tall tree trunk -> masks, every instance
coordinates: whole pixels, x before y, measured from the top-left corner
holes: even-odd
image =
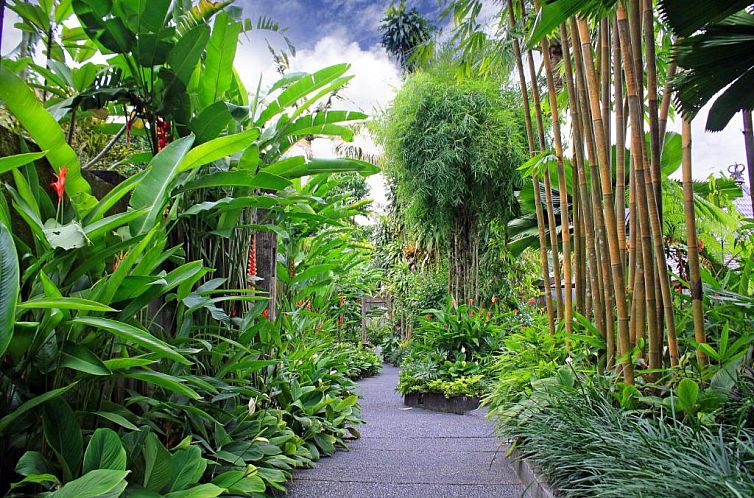
[[[552,122],[553,137],[557,162],[559,195],[560,201],[561,236],[563,248],[563,275],[565,283],[564,296],[564,317],[567,334],[572,333],[572,308],[573,284],[571,262],[570,233],[570,222],[568,200],[568,187],[566,181],[563,157],[563,150],[558,109],[557,94],[553,74],[553,69],[550,58],[546,55],[550,53],[549,39],[544,38],[542,44],[544,56],[543,60],[546,76]]]
[[[682,176],[684,195],[684,210],[686,234],[688,251],[689,281],[692,300],[692,309],[695,341],[700,344],[705,343],[706,339],[704,325],[703,294],[700,271],[697,236],[695,221],[694,196],[693,188],[691,144],[692,139],[690,122],[684,119],[682,123]],[[701,368],[707,365],[707,357],[701,350],[697,348],[697,358]]]
[[[616,305],[618,328],[618,341],[620,348],[620,354],[623,358],[623,372],[625,381],[630,384],[634,382],[633,366],[630,356],[630,341],[628,327],[628,312],[625,293],[625,280],[617,232],[611,170],[609,159],[609,145],[606,141],[606,136],[598,97],[599,89],[594,67],[589,30],[586,20],[578,19],[578,32],[582,47],[582,52],[595,136],[595,141],[600,171],[602,191],[602,205],[605,224]]]
[[[267,309],[271,320],[276,319],[277,289],[276,275],[277,263],[277,233],[270,231],[261,231],[256,233],[256,243],[255,241],[257,275],[261,280],[257,281],[255,285],[261,291],[267,294],[269,299]],[[256,213],[256,224],[264,224],[270,222],[268,218],[269,212],[264,209],[258,209]]]

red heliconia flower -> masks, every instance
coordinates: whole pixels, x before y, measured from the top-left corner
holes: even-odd
[[[265,308],[262,313],[262,316],[267,319],[269,320],[270,318],[270,313],[268,308]]]
[[[469,315],[470,317],[474,317],[475,316],[475,312],[474,311],[470,311]]]
[[[162,116],[157,116],[156,121],[156,133],[158,140],[158,152],[167,146],[170,134],[170,122]]]
[[[534,305],[536,302],[537,301],[533,298],[531,298],[528,300],[528,304],[530,305]]]
[[[252,237],[251,246],[249,250],[248,260],[247,275],[251,286],[253,289],[255,283],[254,278],[257,274],[256,263],[256,238],[255,233]]]
[[[62,166],[59,170],[55,175],[56,181],[51,183],[51,186],[57,194],[58,198],[58,203],[62,202],[63,197],[65,189],[67,173],[68,169],[67,166]]]

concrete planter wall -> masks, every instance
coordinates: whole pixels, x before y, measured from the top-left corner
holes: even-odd
[[[480,400],[478,398],[469,396],[453,396],[446,398],[443,394],[437,393],[410,393],[404,396],[404,403],[406,406],[417,407],[440,412],[460,414],[462,415],[479,407]]]

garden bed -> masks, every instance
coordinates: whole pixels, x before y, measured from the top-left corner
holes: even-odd
[[[404,403],[406,406],[417,407],[440,412],[460,414],[461,415],[478,408],[480,403],[479,398],[471,396],[460,395],[447,397],[440,393],[420,393],[409,393],[404,396]]]

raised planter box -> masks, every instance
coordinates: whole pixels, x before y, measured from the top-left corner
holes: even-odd
[[[464,414],[479,407],[480,400],[478,398],[469,396],[453,396],[446,398],[443,394],[437,393],[409,393],[404,396],[404,403],[406,406],[417,407],[440,412],[460,414]]]

